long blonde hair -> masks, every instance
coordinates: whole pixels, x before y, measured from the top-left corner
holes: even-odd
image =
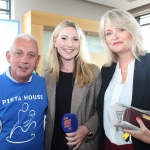
[[[46,61],[46,66],[44,69],[43,75],[45,76],[45,75],[50,73],[52,76],[53,80],[54,80],[57,82],[59,78],[59,74],[62,63],[59,57],[57,50],[54,45],[53,41],[54,37],[56,40],[61,30],[66,27],[73,27],[76,29],[79,39],[80,44],[80,48],[79,52],[75,58],[75,68],[73,73],[75,78],[75,82],[79,87],[83,87],[87,82],[91,82],[94,79],[95,75],[95,71],[92,64],[95,64],[91,57],[87,47],[86,42],[85,36],[83,32],[80,28],[75,22],[71,21],[65,21],[61,23],[54,29],[50,41],[50,46]]]

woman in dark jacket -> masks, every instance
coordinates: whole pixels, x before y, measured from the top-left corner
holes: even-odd
[[[140,109],[146,110],[150,110],[150,55],[144,50],[143,45],[143,40],[139,25],[135,19],[131,14],[126,11],[115,9],[105,13],[100,22],[100,36],[104,44],[105,49],[107,58],[107,63],[103,66],[101,71],[102,77],[102,86],[98,98],[97,106],[98,114],[100,121],[100,134],[99,150],[150,150],[150,140],[148,141],[146,137],[150,137],[150,131],[142,123],[139,117],[135,118],[139,122],[141,126],[139,130],[135,131],[123,130],[125,129],[111,127],[108,115],[108,111],[111,105],[113,105],[117,102],[122,103],[126,105],[130,105]],[[132,136],[131,140],[125,142],[122,137],[125,131],[130,133]]]

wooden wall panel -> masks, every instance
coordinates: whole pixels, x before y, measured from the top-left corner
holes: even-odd
[[[106,59],[105,58],[105,54],[101,53],[90,53],[92,57],[95,61],[97,65],[101,68],[105,63]]]
[[[44,36],[43,38],[43,33],[44,29],[43,31],[43,25],[38,25],[32,24],[31,27],[31,34],[35,36],[34,37],[37,39],[39,46],[39,51],[40,57],[41,55],[40,61],[37,68],[37,71],[40,75],[44,64],[44,59],[43,61],[44,57],[43,42]]]
[[[63,21],[68,20],[72,20],[78,23],[78,24],[82,29],[82,30],[90,32],[96,32],[97,34],[99,26],[99,22],[92,20],[90,20],[79,18],[69,16],[65,16],[56,14],[53,14],[42,12],[31,10],[24,15],[24,18],[26,21],[27,22],[22,24],[26,25],[30,22],[32,24],[42,25],[47,26],[51,26],[55,27],[56,26]],[[32,15],[31,16],[31,17],[28,16]]]

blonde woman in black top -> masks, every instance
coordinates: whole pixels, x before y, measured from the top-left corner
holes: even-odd
[[[51,149],[52,150],[68,150],[68,145],[73,145],[75,150],[98,150],[99,128],[99,123],[96,108],[96,101],[98,93],[100,89],[101,83],[100,71],[98,67],[94,63],[91,58],[88,50],[86,46],[86,42],[84,34],[80,28],[75,22],[69,21],[64,21],[57,26],[54,31],[51,38],[50,43],[50,49],[48,53],[48,58],[46,63],[46,67],[44,71],[44,76],[46,80],[47,89],[49,104],[46,121],[45,140],[45,149],[47,150]],[[64,133],[61,126],[61,120],[63,115],[70,112],[75,113],[78,119],[78,128],[76,132],[70,133]]]

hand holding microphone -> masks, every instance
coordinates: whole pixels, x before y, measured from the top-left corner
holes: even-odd
[[[69,133],[76,132],[76,131],[78,127],[78,121],[76,115],[72,113],[66,113],[68,114],[64,114],[64,116],[62,118],[62,123],[61,121],[62,125],[62,129],[65,131],[63,132]],[[68,146],[68,150],[73,150],[73,146]]]

